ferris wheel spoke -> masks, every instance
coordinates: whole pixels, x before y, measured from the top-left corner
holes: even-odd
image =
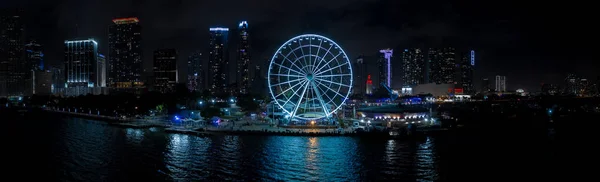
[[[300,46],[296,49],[300,49],[302,54],[301,56],[305,64],[302,66],[306,66],[310,65],[306,62],[306,59],[305,54],[303,50],[304,46],[301,44],[301,40],[299,40],[298,43]],[[304,70],[307,72],[308,72],[308,70]],[[310,49],[310,44],[309,47]]]
[[[314,79],[317,80],[318,80],[326,82],[333,84],[335,84],[341,86],[347,87],[349,88],[352,86],[343,84],[340,83],[334,82],[328,80],[317,78]]]
[[[308,80],[304,80],[300,82],[299,82],[285,90],[286,91],[283,91],[279,94],[276,96],[274,97],[276,98],[282,95],[295,87],[306,82]]]
[[[289,80],[285,82],[278,83],[273,85],[270,86],[273,87],[285,84],[291,83],[293,82],[305,80],[304,78],[300,78],[300,79]]]
[[[297,75],[283,74],[271,74],[269,75],[278,76],[293,77],[301,78],[305,78],[305,76]]]
[[[320,72],[315,74],[315,75],[319,75],[334,69],[338,68],[347,64],[349,63],[347,62],[344,63],[339,65],[338,65],[334,67],[328,69],[324,71],[320,71]]]
[[[343,98],[345,98],[345,96],[334,90],[329,87],[328,87],[321,83],[317,81],[317,83],[321,84],[322,85],[326,88],[331,91],[337,95],[338,95]]]
[[[326,105],[323,101],[322,94],[319,92],[320,88],[318,88],[318,86],[314,83],[316,82],[311,82],[312,86],[313,84],[313,89],[316,94],[318,98],[317,100],[320,102],[321,106],[322,107],[326,117],[328,117],[330,112],[327,109]]]
[[[285,107],[285,104],[286,106],[288,102],[289,103],[294,96],[298,95],[296,90],[295,92],[294,90],[294,93],[288,98],[289,97],[285,97],[287,98],[286,102],[281,106]],[[304,84],[300,85],[301,86]]]
[[[330,51],[333,46],[330,46],[327,50],[323,57],[321,57],[323,58],[319,60],[317,65],[314,68],[313,66],[312,73],[315,73],[321,64],[321,63],[325,61],[326,56],[329,54],[331,54]]]
[[[338,77],[349,76],[353,76],[350,74],[336,74],[334,75],[316,75],[315,77],[321,78],[325,78],[334,77],[334,78]]]
[[[285,68],[296,73],[301,74],[299,75],[304,75],[305,73],[300,72],[290,68],[281,64],[277,63],[272,63],[275,64],[283,68]],[[300,70],[302,70],[301,68]]]
[[[301,95],[300,96],[298,100],[298,103],[296,103],[295,108],[292,113],[292,117],[294,117],[298,109],[301,104],[304,97],[305,92],[306,93],[308,86],[309,83],[306,83],[304,86],[304,90],[303,90]]]
[[[305,73],[305,71],[296,64],[294,63],[296,62],[291,60],[287,57],[291,54],[289,52],[288,55],[283,55],[280,51],[279,53],[280,55],[284,57],[284,59],[285,59],[291,63],[291,65],[295,66],[299,70],[303,72],[304,75]],[[299,65],[302,66],[304,65]]]
[[[337,57],[343,53],[341,52],[335,56],[324,65],[319,68],[318,70],[314,71],[314,73],[320,73],[322,69],[323,69],[328,65],[334,60],[336,60]],[[346,63],[347,65],[347,62]]]

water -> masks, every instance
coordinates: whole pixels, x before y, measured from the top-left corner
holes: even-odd
[[[42,178],[46,181],[53,179],[60,181],[240,181],[351,181],[376,180],[437,181],[472,180],[484,180],[513,177],[537,179],[541,176],[547,176],[552,157],[547,144],[543,142],[522,139],[518,140],[451,135],[432,136],[418,141],[410,141],[347,137],[244,136],[217,135],[205,137],[177,134],[169,134],[160,129],[132,129],[115,127],[99,121],[73,118],[39,119],[11,122],[3,129],[6,136],[3,149],[9,160],[9,176]],[[22,176],[24,171],[36,175],[30,176]]]

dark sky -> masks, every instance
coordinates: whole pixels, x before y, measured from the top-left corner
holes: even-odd
[[[352,59],[362,54],[369,55],[376,54],[379,49],[389,47],[396,49],[415,47],[453,46],[460,48],[472,48],[477,51],[476,84],[483,77],[493,78],[495,74],[506,75],[508,90],[520,88],[536,91],[541,83],[559,83],[569,71],[594,80],[599,76],[598,33],[593,6],[570,1],[553,4],[548,1],[534,2],[489,1],[393,0],[306,0],[298,1],[276,0],[224,0],[218,1],[182,0],[4,0],[0,7],[22,7],[26,13],[26,31],[28,38],[37,40],[44,45],[46,58],[51,64],[58,64],[62,59],[63,41],[67,39],[91,37],[99,41],[102,53],[107,53],[107,42],[108,26],[113,18],[134,16],[139,17],[142,27],[145,68],[150,68],[152,60],[152,51],[158,48],[177,48],[180,54],[180,69],[184,67],[187,56],[194,50],[206,51],[208,44],[208,27],[217,25],[234,28],[240,20],[248,20],[250,28],[254,64],[266,65],[265,60],[272,55],[277,47],[291,37],[304,33],[317,33],[331,38],[343,47]]]

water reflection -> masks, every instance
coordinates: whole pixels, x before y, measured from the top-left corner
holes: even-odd
[[[433,143],[434,143],[432,138],[428,137],[425,142],[421,143],[418,147],[416,153],[416,166],[415,168],[417,177],[421,178],[421,179],[429,181],[433,181],[437,180],[439,176],[438,171],[436,164],[436,155],[433,149]]]
[[[138,144],[142,142],[144,138],[144,131],[141,129],[137,129],[127,128],[126,131],[126,136],[129,142],[135,143],[139,143]]]

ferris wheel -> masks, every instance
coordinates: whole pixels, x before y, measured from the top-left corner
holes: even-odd
[[[270,63],[268,73],[268,84],[270,93],[274,102],[283,112],[288,117],[292,119],[309,120],[315,120],[323,118],[329,118],[339,110],[348,97],[351,91],[353,74],[350,61],[348,57],[341,47],[329,38],[320,35],[310,34],[306,34],[292,38],[279,47],[273,56]]]

